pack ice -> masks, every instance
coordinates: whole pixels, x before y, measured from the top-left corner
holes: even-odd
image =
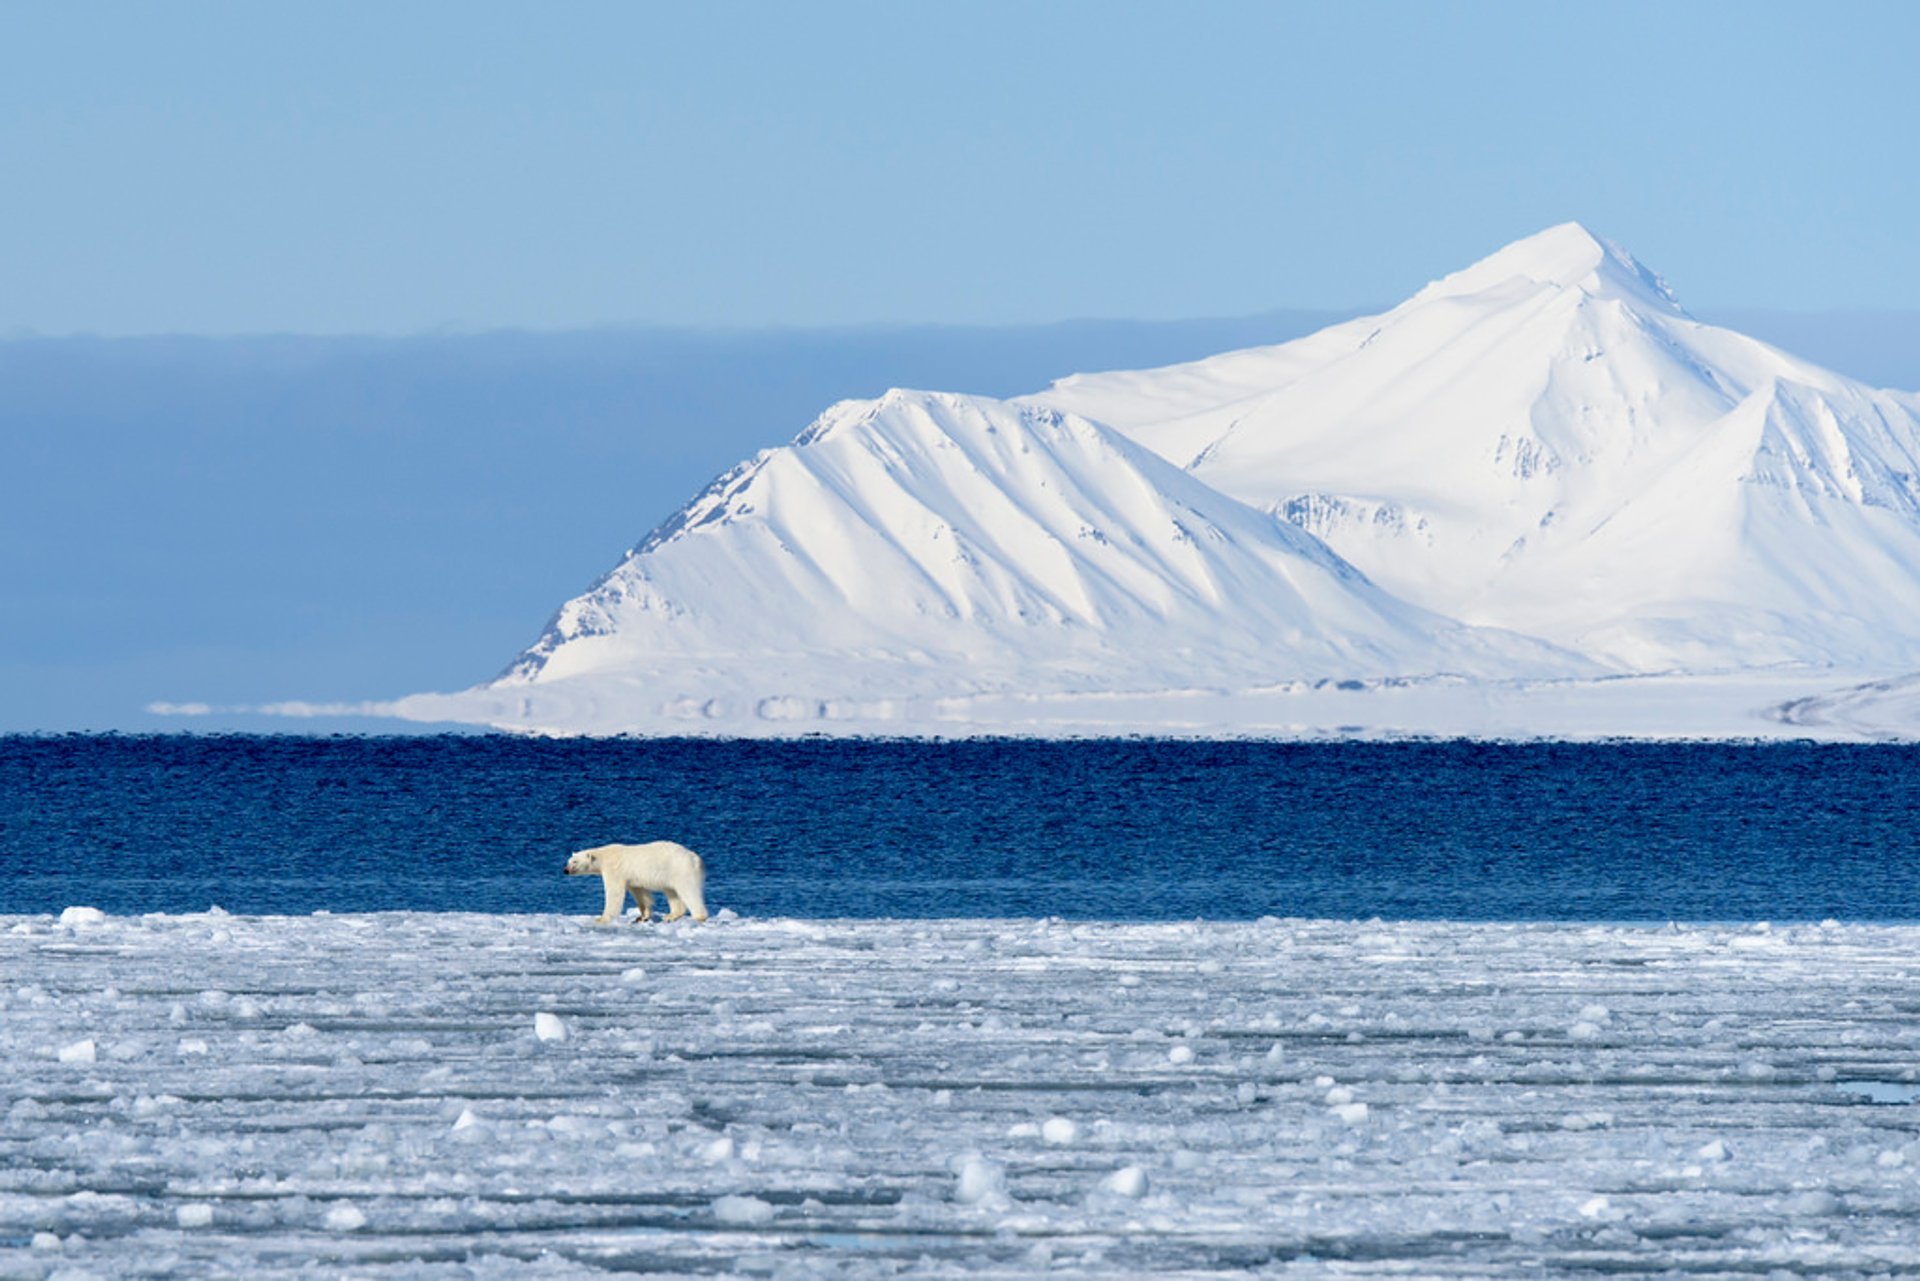
[[[1920,1033],[1911,1016],[1915,927],[1496,925],[1275,920],[1229,923],[734,920],[615,932],[556,917],[394,913],[303,917],[0,918],[0,1275],[9,1277],[750,1275],[770,1277],[1276,1275],[1296,1276],[1899,1275],[1918,1270]]]
[[[742,464],[651,534],[589,592],[563,605],[537,642],[490,686],[400,701],[397,714],[545,732],[892,733],[1315,733],[1341,727],[1406,733],[1912,736],[1910,701],[1876,691],[1920,666],[1920,398],[1867,387],[1687,314],[1662,281],[1619,248],[1570,223],[1525,239],[1423,289],[1398,307],[1291,342],[1168,368],[1070,377],[1017,401],[905,390],[833,407],[793,442]]]

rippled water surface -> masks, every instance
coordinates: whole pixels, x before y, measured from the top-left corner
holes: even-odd
[[[847,917],[1052,916],[1130,920],[1275,916],[1575,920],[1920,920],[1920,749],[1886,746],[1363,743],[541,741],[501,738],[114,737],[0,737],[0,914],[45,912],[84,903],[115,913],[224,909],[252,914],[383,909],[597,912],[600,887],[560,875],[569,850],[612,840],[680,839],[709,861],[709,903],[748,915]]]

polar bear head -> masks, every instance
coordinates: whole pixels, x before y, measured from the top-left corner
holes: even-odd
[[[600,870],[598,852],[594,850],[584,850],[572,854],[565,866],[564,870],[566,875],[577,875],[598,874]]]

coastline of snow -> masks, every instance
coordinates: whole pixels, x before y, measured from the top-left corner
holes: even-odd
[[[1920,926],[1617,926],[1301,920],[1135,925],[1022,920],[852,921],[776,919],[597,929],[571,917],[434,914],[108,917],[0,917],[0,1034],[9,1068],[0,1096],[0,1275],[390,1271],[412,1276],[574,1275],[592,1268],[851,1276],[1238,1270],[1500,1276],[1606,1272],[1898,1272],[1920,1267],[1911,1225],[1920,1208],[1920,1029],[1908,1015]]]
[[[1460,738],[1500,741],[1559,739],[1888,741],[1920,736],[1920,676],[1890,679],[1832,669],[1676,673],[1561,680],[1490,680],[1448,675],[1408,678],[1289,681],[1255,686],[1105,688],[1089,677],[1076,687],[1022,688],[1011,679],[974,688],[952,670],[928,665],[910,685],[899,673],[799,661],[788,667],[759,662],[732,671],[705,664],[653,663],[622,672],[410,696],[379,707],[383,714],[419,723],[464,722],[535,735],[742,737],[1033,737],[1063,739],[1126,736],[1223,739]]]

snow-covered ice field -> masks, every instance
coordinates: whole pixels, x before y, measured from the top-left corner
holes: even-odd
[[[1230,1270],[1312,1275],[1832,1274],[1920,1272],[1919,926],[1643,927],[1305,921],[1123,925],[1055,921],[738,921],[594,929],[578,917],[426,914],[105,918],[0,917],[0,1276],[559,1276],[630,1270],[787,1276],[1175,1274]]]

